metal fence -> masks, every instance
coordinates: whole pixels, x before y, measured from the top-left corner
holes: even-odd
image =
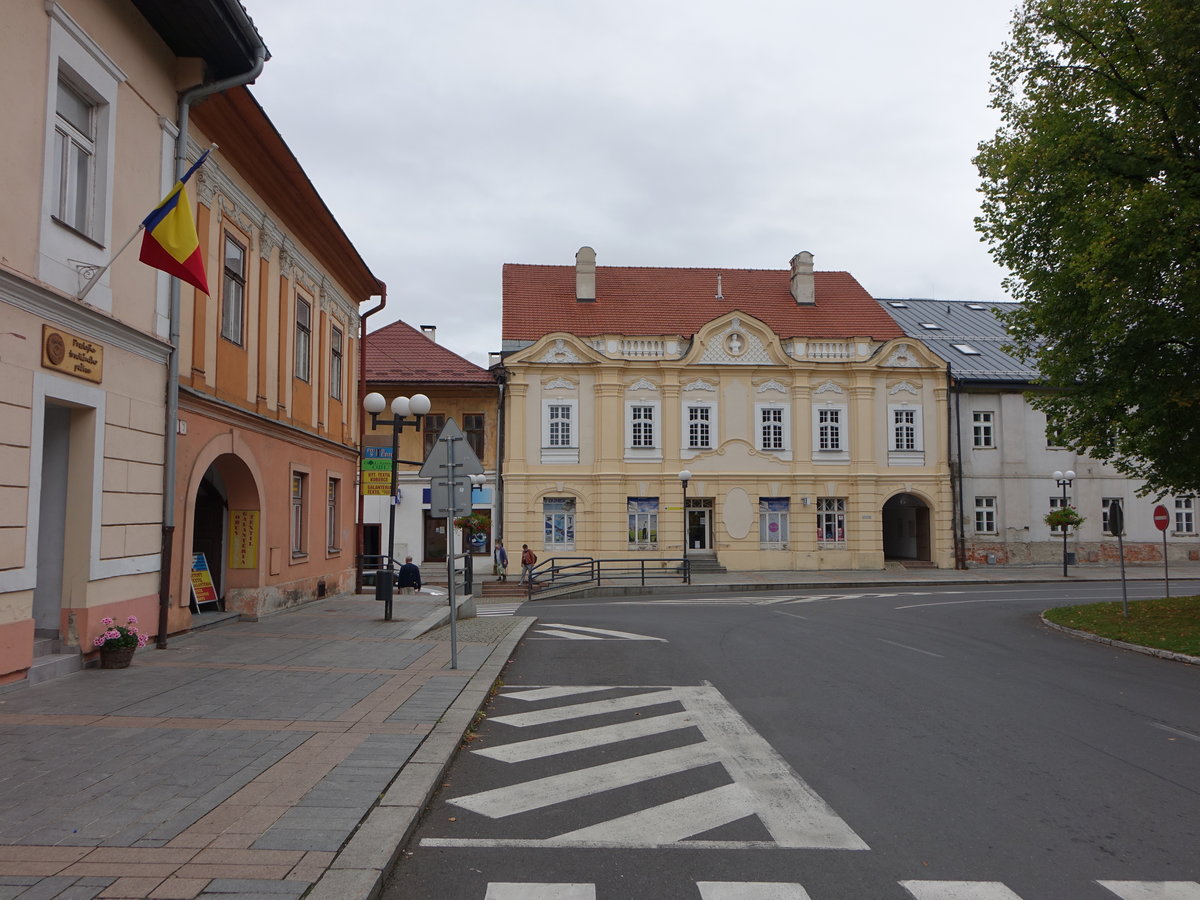
[[[554,589],[592,584],[633,582],[643,587],[655,581],[678,581],[690,585],[690,563],[686,558],[644,559],[595,559],[588,557],[553,557],[535,566],[532,573],[532,580],[527,586],[528,595],[532,598],[535,594]]]

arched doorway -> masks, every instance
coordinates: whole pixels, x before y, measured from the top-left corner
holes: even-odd
[[[910,493],[902,493],[889,498],[884,504],[882,513],[883,545],[885,559],[931,561],[930,509],[922,499]]]
[[[255,480],[250,469],[237,454],[224,453],[217,456],[208,466],[198,484],[192,501],[191,546],[185,561],[190,565],[196,553],[203,553],[222,609],[239,609],[237,595],[241,589],[258,587],[259,580],[261,538],[265,524],[261,520],[261,502]],[[231,544],[236,545],[231,553]]]

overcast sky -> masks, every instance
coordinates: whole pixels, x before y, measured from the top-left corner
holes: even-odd
[[[813,252],[817,270],[848,270],[875,297],[1001,300],[1001,276],[974,229],[979,179],[970,158],[999,122],[988,106],[988,54],[1005,40],[1015,0],[559,0],[243,0],[273,56],[252,90],[373,272],[389,286],[388,308],[371,320],[373,328],[400,318],[412,325],[435,324],[439,342],[482,366],[500,345],[501,267],[504,263],[571,264],[580,245],[595,247],[598,265],[784,268],[800,249]]]

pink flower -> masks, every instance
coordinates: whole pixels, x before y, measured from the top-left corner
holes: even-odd
[[[120,632],[114,629],[111,629],[104,634],[104,637],[108,639],[119,639],[121,636]]]
[[[101,620],[102,625],[111,626],[114,622],[114,618],[105,616]]]
[[[127,619],[127,623],[132,625],[137,624],[138,620],[136,616],[131,615]]]
[[[106,642],[105,636],[101,636],[94,639],[93,644],[97,647],[103,647]]]

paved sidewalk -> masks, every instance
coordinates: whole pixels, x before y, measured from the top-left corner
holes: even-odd
[[[451,671],[447,599],[428,595],[396,597],[394,622],[385,622],[373,595],[339,595],[256,622],[233,622],[170,640],[168,650],[142,649],[128,670],[90,669],[46,684],[0,691],[0,900],[88,900],[92,898],[368,900],[378,890],[441,779],[468,727],[533,618],[492,616],[458,622],[458,669]],[[918,584],[1110,581],[1120,577],[1112,567],[1074,567],[1066,580],[1058,567],[984,568],[961,571],[928,569],[839,572],[739,572],[697,576],[690,587],[658,581],[650,587],[609,586],[586,593],[708,593],[757,590],[837,590]],[[1200,563],[1171,566],[1172,594],[1184,592],[1174,582],[1200,579]],[[1162,566],[1130,566],[1129,579],[1162,581]]]
[[[256,622],[237,622],[170,639],[167,650],[142,649],[128,670],[91,669],[40,685],[0,693],[0,898],[83,900],[94,898],[297,898],[303,895],[330,900],[368,897],[386,873],[530,618],[500,617],[460,622],[457,671],[451,669],[447,628],[422,636],[448,617],[445,597],[397,597],[393,622],[385,622],[373,595],[340,595]]]

